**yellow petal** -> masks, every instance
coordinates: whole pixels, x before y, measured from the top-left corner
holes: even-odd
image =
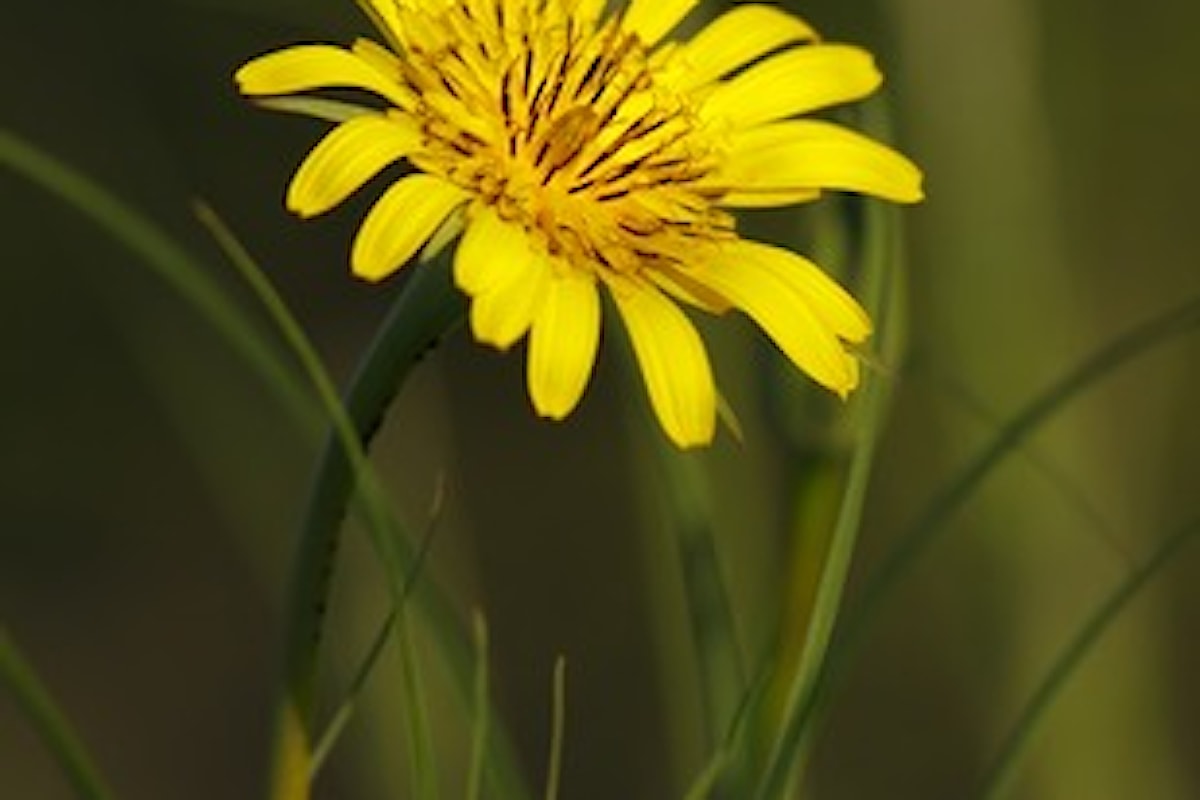
[[[725,263],[707,268],[696,278],[725,296],[754,320],[794,364],[822,385],[844,396],[858,384],[858,364],[839,339],[861,341],[870,333],[870,322],[866,313],[853,298],[811,262],[787,250],[744,240],[727,246]]]
[[[789,120],[765,125],[742,131],[735,135],[727,163],[717,180],[727,180],[736,191],[751,193],[775,193],[802,190],[833,189],[865,193],[898,202],[916,202],[922,198],[920,171],[912,162],[889,147],[839,125],[818,120]]]
[[[721,196],[717,202],[720,206],[746,208],[763,208],[793,205],[814,201],[820,197],[819,190],[805,189],[790,191],[734,191]]]
[[[480,205],[469,213],[474,212],[455,254],[454,277],[457,286],[468,295],[475,296],[509,281],[539,255],[529,235],[520,225],[503,220],[492,206]]]
[[[625,11],[622,21],[622,28],[636,34],[646,47],[651,47],[657,43],[668,33],[698,4],[699,0],[631,0]]]
[[[527,362],[527,383],[532,404],[539,415],[561,420],[576,407],[590,378],[598,347],[601,323],[599,295],[592,275],[576,269],[564,269],[549,280],[545,295],[531,329]]]
[[[400,21],[398,11],[398,3],[394,0],[357,0],[357,3],[379,31],[385,35],[393,44],[399,44]]]
[[[713,437],[716,415],[716,395],[713,377],[705,348],[695,328],[679,308],[650,284],[630,282],[613,285],[612,293],[627,330],[656,415],[669,438],[680,448],[708,444]]]
[[[869,52],[856,47],[832,44],[815,44],[798,47],[768,58],[718,86],[701,107],[701,115],[707,120],[722,120],[734,128],[745,128],[865,97],[878,87],[882,79]]]
[[[373,114],[355,117],[337,126],[318,143],[301,164],[290,184],[286,200],[288,208],[302,217],[310,217],[324,212],[334,207],[388,165],[414,151],[421,143],[420,131],[410,119],[396,115]]]
[[[493,346],[501,350],[507,350],[529,330],[544,303],[553,273],[547,258],[535,258],[514,271],[508,280],[475,297],[471,303],[469,318],[472,332],[476,340]]]
[[[469,194],[464,190],[437,177],[419,173],[399,180],[384,193],[369,212],[355,239],[351,254],[351,263],[354,274],[369,281],[381,280],[402,267],[437,230],[448,215],[457,207],[469,199]]]
[[[331,45],[298,45],[259,57],[241,67],[234,76],[240,91],[244,94],[253,96],[287,94],[323,88],[343,87],[364,89],[379,94],[401,107],[412,106],[411,92],[397,79],[382,73],[361,57],[343,48]]]
[[[772,6],[756,4],[746,4],[734,8],[718,17],[681,48],[678,55],[685,67],[685,74],[675,84],[685,90],[711,82],[785,45],[818,39],[816,32],[800,19]]]
[[[648,271],[648,275],[659,287],[675,298],[712,314],[724,314],[731,306],[727,299],[689,277],[686,271],[664,267]]]
[[[605,7],[605,0],[573,0],[569,5],[569,12],[576,20],[590,26],[594,24]]]
[[[522,227],[505,221],[489,205],[477,209],[457,250],[454,269],[456,285],[474,298],[470,310],[470,323],[475,339],[503,350],[508,349],[528,330],[543,302],[552,270],[548,255],[536,247]]]

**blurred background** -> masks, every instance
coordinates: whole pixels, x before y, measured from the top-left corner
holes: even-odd
[[[88,220],[18,176],[0,171],[0,427],[0,617],[71,713],[121,798],[253,798],[262,785],[287,564],[316,447],[201,317]],[[926,169],[928,202],[900,214],[906,225],[910,338],[869,500],[855,573],[864,576],[924,506],[1024,403],[1119,333],[1200,294],[1195,188],[1200,182],[1200,52],[1192,45],[1200,9],[1195,3],[998,0],[809,1],[785,3],[832,39],[864,44],[880,58],[899,145]],[[534,786],[545,771],[553,658],[569,659],[564,798],[678,797],[704,761],[674,547],[652,513],[655,486],[644,465],[643,393],[606,353],[581,408],[562,426],[537,421],[526,405],[521,351],[498,356],[455,334],[415,373],[374,450],[401,512],[419,528],[441,482],[448,493],[428,572],[490,621],[494,689]],[[1154,546],[1200,509],[1200,340],[1177,337],[1117,371],[1068,407],[994,474],[892,597],[833,701],[810,768],[812,798],[967,798],[1034,685],[1086,615]],[[301,223],[283,210],[283,187],[324,124],[257,111],[235,95],[230,73],[249,57],[297,41],[346,41],[369,30],[350,0],[68,0],[8,3],[0,18],[0,123],[100,181],[187,244],[252,314],[260,314],[189,209],[195,196],[211,203],[270,274],[341,381],[396,293],[348,277],[348,242],[380,183],[318,221]],[[1200,798],[1200,559],[1192,547],[1123,614],[1053,708],[1015,787],[1015,798]],[[761,656],[775,622],[791,511],[807,429],[779,427],[774,355],[747,324],[706,325],[723,387],[747,427],[743,446],[724,437],[707,456],[721,549],[748,660]],[[317,792],[328,798],[404,797],[394,665],[384,664]],[[348,534],[330,624],[332,681],[340,686],[385,612],[385,591],[362,535]],[[72,796],[9,698],[0,698],[0,795],[21,800]],[[749,221],[746,230],[776,241],[803,240],[804,208]],[[438,723],[448,765],[462,759],[462,729]],[[809,403],[796,381],[784,389]]]

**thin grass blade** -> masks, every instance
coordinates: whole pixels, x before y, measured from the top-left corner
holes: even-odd
[[[1008,795],[1023,757],[1030,747],[1040,725],[1086,657],[1123,611],[1156,576],[1175,559],[1200,531],[1200,519],[1191,521],[1172,535],[1165,538],[1145,561],[1119,584],[1113,590],[1084,622],[1053,663],[1019,714],[1009,734],[1005,737],[996,757],[983,782],[979,796],[985,800],[1000,800]]]
[[[0,684],[6,685],[27,719],[57,763],[77,795],[83,800],[111,800],[114,796],[96,766],[94,758],[32,665],[12,640],[6,628],[0,625]]]

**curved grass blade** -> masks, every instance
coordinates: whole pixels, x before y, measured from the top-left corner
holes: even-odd
[[[267,311],[311,383],[332,427],[331,442],[345,460],[351,481],[356,489],[376,551],[384,562],[394,609],[388,629],[396,632],[401,643],[404,699],[409,711],[409,742],[415,757],[412,764],[415,796],[433,798],[436,769],[429,743],[428,717],[423,708],[426,694],[421,690],[405,618],[404,605],[411,573],[404,557],[398,553],[395,543],[404,535],[384,496],[354,426],[315,348],[263,271],[210,207],[198,202],[194,208],[198,219],[206,226]],[[329,541],[321,541],[321,552],[300,552],[302,597],[293,595],[287,624],[304,628],[305,645],[300,653],[289,648],[288,666],[291,700],[296,707],[281,712],[280,725],[290,727],[298,717],[304,724],[301,739],[290,733],[281,734],[279,742],[290,749],[278,755],[277,765],[287,765],[285,776],[277,774],[277,786],[287,786],[280,796],[304,796],[318,765],[319,742],[310,753],[291,749],[313,739],[313,699],[320,635],[320,619],[311,620],[311,612],[323,613],[334,571],[340,520]],[[308,764],[303,777],[296,774],[302,764]],[[316,574],[317,582],[308,582]]]
[[[485,618],[477,610],[473,615],[473,631],[477,656],[473,697],[474,721],[471,740],[471,756],[467,781],[466,800],[480,800],[482,791],[485,757],[487,751],[491,704],[489,697],[488,631]]]
[[[1048,419],[1103,378],[1115,373],[1121,366],[1160,344],[1200,327],[1200,298],[1192,298],[1173,309],[1127,332],[1084,361],[1032,401],[997,432],[995,437],[930,503],[883,563],[867,581],[863,600],[855,610],[852,626],[848,621],[847,637],[866,625],[889,592],[935,541],[952,515],[963,506],[990,473]]]
[[[754,797],[764,800],[785,797],[805,755],[810,737],[808,709],[818,688],[832,642],[857,539],[877,446],[890,405],[891,381],[881,373],[869,372],[856,398],[854,444],[836,518],[808,614],[799,657],[782,665],[789,672],[772,680],[785,686],[783,706]],[[876,203],[866,202],[863,256],[865,304],[877,322],[876,346],[888,364],[898,357],[903,338],[902,262],[900,257],[898,222],[893,210]]]
[[[7,685],[26,717],[56,761],[77,795],[84,800],[111,800],[113,795],[97,769],[94,760],[30,662],[24,656],[12,640],[5,627],[0,626],[0,683]]]
[[[143,264],[194,307],[247,363],[274,393],[287,411],[308,431],[319,428],[319,418],[308,396],[292,372],[285,367],[269,342],[208,275],[202,264],[151,221],[98,184],[10,131],[0,129],[0,162],[62,200],[91,220],[137,256]]]
[[[313,751],[310,781],[314,780],[337,741],[352,717],[364,689],[397,626],[404,607],[414,588],[426,562],[440,516],[443,495],[440,485],[429,518],[425,533],[422,537],[414,562],[409,568],[399,605],[393,605],[373,639],[343,698],[331,716]],[[410,730],[410,738],[415,740],[419,730]]]
[[[440,338],[462,320],[462,300],[450,285],[444,264],[429,264],[415,270],[361,361],[342,403],[307,336],[251,257],[211,211],[201,206],[197,211],[263,303],[312,379],[333,426],[320,457],[306,511],[289,603],[289,632],[287,648],[288,698],[279,715],[275,778],[278,798],[299,797],[297,769],[312,774],[313,709],[317,659],[323,621],[342,524],[352,497],[362,504],[376,551],[383,563],[397,613],[394,629],[399,635],[409,706],[417,716],[411,720],[418,796],[433,797],[436,789],[431,740],[415,656],[407,635],[404,601],[412,594],[437,637],[459,692],[467,696],[473,683],[471,644],[448,600],[427,583],[409,583],[420,560],[384,498],[365,451],[407,375]],[[519,798],[526,795],[505,737],[495,730],[490,737],[489,774],[504,797]]]
[[[1125,608],[1182,550],[1200,530],[1200,519],[1192,521],[1162,541],[1150,556],[1121,582],[1084,622],[1050,667],[1018,716],[1009,734],[1005,737],[991,768],[987,772],[980,795],[983,800],[1000,800],[1008,794],[1023,756],[1028,750],[1040,724],[1084,659]]]
[[[1180,335],[1192,332],[1200,326],[1200,297],[1192,299],[1126,332],[1085,360],[1039,395],[1007,422],[986,445],[930,503],[893,549],[884,562],[866,581],[863,599],[849,610],[801,714],[801,727],[812,727],[827,706],[837,679],[863,642],[865,635],[887,596],[936,540],[955,511],[962,507],[994,469],[1040,427],[1072,401],[1125,364]]]
[[[562,757],[565,733],[565,700],[566,660],[561,654],[555,660],[552,683],[552,724],[547,773],[544,796],[544,800],[558,800],[561,780]]]
[[[637,418],[637,424],[656,428],[633,449],[634,466],[643,472],[645,479],[634,483],[639,488],[652,484],[653,498],[646,496],[646,502],[661,508],[679,565],[695,663],[700,683],[702,736],[706,747],[717,748],[736,717],[746,682],[738,634],[716,542],[710,500],[712,493],[701,452],[681,452],[670,444],[649,419],[645,407],[628,404],[628,413]],[[625,381],[640,382],[628,337],[622,336],[624,346],[617,348],[618,363],[625,372]],[[731,414],[725,421],[735,439],[741,436],[741,426]],[[718,406],[726,406],[722,397]]]

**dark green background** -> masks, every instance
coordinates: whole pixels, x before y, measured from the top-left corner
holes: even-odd
[[[72,714],[122,798],[252,798],[262,782],[284,571],[314,449],[196,314],[80,215],[16,176],[0,174],[0,614]],[[831,38],[862,43],[880,56],[901,144],[927,171],[928,202],[902,215],[910,227],[911,354],[869,505],[860,561],[870,564],[936,488],[1024,401],[1120,331],[1200,292],[1196,188],[1200,183],[1200,52],[1193,46],[1200,7],[1182,0],[1122,4],[1076,0],[899,0],[875,3],[816,1],[791,5]],[[693,676],[686,670],[676,580],[659,533],[642,525],[635,454],[627,409],[645,402],[606,358],[578,412],[563,426],[536,421],[526,404],[519,351],[504,357],[471,345],[460,332],[434,357],[399,403],[377,451],[390,485],[411,518],[420,520],[441,474],[450,493],[431,569],[491,620],[496,689],[537,784],[543,769],[552,659],[568,654],[570,695],[563,798],[670,798],[698,765]],[[1194,337],[1157,349],[1087,395],[1005,466],[898,594],[836,704],[813,766],[814,798],[965,798],[1029,690],[1080,620],[1153,543],[1198,511],[1200,350]],[[296,41],[344,41],[368,30],[349,0],[189,0],[36,3],[16,0],[0,11],[0,122],[86,172],[180,237],[253,309],[188,208],[193,196],[208,200],[264,265],[341,379],[396,288],[366,286],[348,277],[347,245],[378,184],[320,221],[298,222],[281,208],[286,180],[323,125],[255,110],[234,95],[230,74],[247,57]],[[1025,798],[1188,798],[1200,795],[1200,595],[1196,554],[1188,551],[1107,637],[1052,715],[1015,796]],[[768,357],[743,325],[720,326],[716,365],[749,427],[745,447],[721,441],[711,457],[730,576],[752,652],[765,637],[791,464],[763,419],[753,364]],[[374,689],[380,713],[363,715],[317,793],[330,798],[404,796],[388,664]],[[381,610],[382,589],[364,546],[352,536],[334,615],[335,662],[348,669]],[[0,700],[0,796],[36,800],[70,794],[9,701]]]

